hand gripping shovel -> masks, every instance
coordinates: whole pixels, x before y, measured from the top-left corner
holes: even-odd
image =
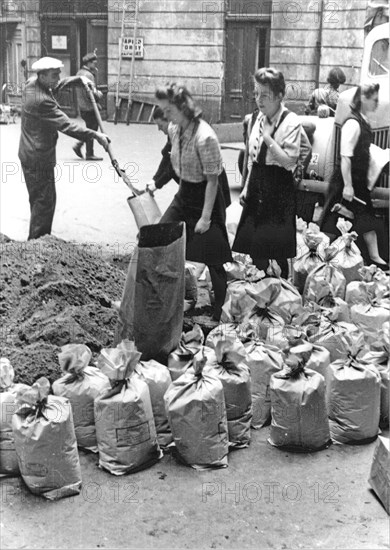
[[[152,194],[145,190],[137,190],[132,184],[125,171],[119,167],[119,163],[115,158],[110,143],[107,150],[113,166],[117,173],[132,192],[132,196],[128,197],[127,201],[136,221],[138,228],[140,228],[145,225],[152,225],[157,223],[160,221],[162,214]],[[91,87],[83,80],[83,84],[94,109],[95,114],[101,132],[105,134],[103,127],[101,116]]]

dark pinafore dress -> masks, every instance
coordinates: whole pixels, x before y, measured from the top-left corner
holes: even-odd
[[[195,233],[195,226],[201,217],[204,204],[207,181],[195,182],[180,180],[179,189],[172,202],[159,223],[169,223],[179,221],[184,221],[186,225],[186,260],[203,263],[209,266],[219,266],[232,260],[225,222],[226,222],[226,202],[231,199],[228,191],[226,174],[222,173],[218,180],[218,188],[212,212],[210,228],[204,233]],[[180,172],[181,170],[181,145],[179,150],[180,158]]]
[[[376,222],[371,200],[370,192],[367,186],[367,179],[370,155],[369,149],[372,142],[372,131],[368,122],[357,112],[353,112],[345,121],[352,119],[358,121],[360,128],[360,135],[351,159],[351,169],[352,183],[355,196],[366,203],[365,205],[357,201],[345,201],[342,196],[344,186],[341,168],[341,159],[339,155],[336,166],[330,181],[330,186],[329,197],[325,206],[321,224],[321,230],[329,234],[341,235],[336,226],[338,219],[343,216],[331,211],[333,206],[337,203],[345,205],[354,215],[352,230],[356,231],[360,235],[376,229]]]
[[[250,255],[255,263],[261,260],[273,259],[283,261],[296,256],[296,195],[292,172],[278,166],[266,164],[267,145],[263,142],[257,159],[253,164],[249,178],[246,202],[241,216],[232,250]]]

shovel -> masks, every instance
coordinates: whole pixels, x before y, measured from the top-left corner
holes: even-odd
[[[352,211],[350,210],[344,205],[340,203],[337,203],[332,207],[331,212],[334,212],[340,215],[353,220],[354,219],[354,215]],[[364,205],[368,204],[364,201],[354,196],[352,200],[354,200]]]
[[[107,149],[112,165],[119,176],[129,188],[133,194],[127,200],[135,218],[138,228],[140,228],[145,225],[153,225],[160,221],[162,214],[152,194],[146,190],[139,190],[133,186],[125,171],[121,169],[118,162],[114,156],[110,142]],[[69,86],[83,86],[92,104],[97,121],[101,132],[105,133],[100,113],[89,81],[84,77],[76,76],[66,77],[61,80],[56,90],[58,92]]]
[[[132,196],[128,197],[127,201],[136,221],[138,228],[140,228],[145,225],[152,225],[157,223],[160,221],[162,214],[152,194],[145,190],[137,190],[132,184],[125,171],[119,167],[119,163],[115,158],[110,143],[107,150],[113,166],[117,173],[132,192]],[[83,80],[83,84],[94,109],[95,114],[101,132],[105,134],[100,113],[91,87]]]

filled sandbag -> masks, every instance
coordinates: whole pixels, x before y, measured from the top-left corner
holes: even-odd
[[[337,252],[333,259],[333,263],[337,265],[344,275],[347,284],[351,282],[351,281],[360,280],[359,270],[365,265],[360,251],[355,242],[358,236],[355,231],[349,232],[353,224],[343,218],[339,218],[336,225],[341,234],[332,244],[337,250]]]
[[[257,340],[252,340],[244,345],[246,353],[246,361],[249,367],[251,375],[252,407],[253,413],[251,427],[258,430],[270,422],[271,418],[270,383],[271,375],[281,370],[283,366],[283,357],[281,351],[276,347]]]
[[[170,352],[176,348],[180,340],[183,321],[183,309],[185,289],[185,247],[186,237],[185,224],[181,222],[164,224],[147,225],[140,228],[139,241],[130,260],[127,276],[121,302],[115,341],[116,345],[124,339],[134,341],[138,349],[142,354],[142,360],[154,359],[165,363]]]
[[[388,515],[390,515],[390,451],[389,438],[382,437],[380,436],[376,445],[373,458],[368,482],[378,497]]]
[[[381,380],[378,370],[373,366],[362,362],[364,351],[364,335],[345,334],[342,339],[343,348],[341,358],[331,363],[329,370],[329,380],[327,386],[327,399],[329,410],[331,437],[334,442],[345,444],[358,444],[371,442],[377,437],[379,427]]]
[[[251,328],[255,332],[255,337],[278,347],[284,347],[286,344],[286,339],[283,333],[283,329],[285,324],[283,317],[273,307],[273,303],[281,292],[281,285],[280,280],[273,278],[265,278],[257,283],[253,283],[247,289],[247,294],[257,303],[244,325],[245,329]]]
[[[330,354],[328,350],[324,347],[318,345],[314,343],[310,343],[310,351],[309,347],[305,358],[306,361],[305,368],[312,370],[322,375],[327,383],[329,375],[330,358]],[[305,345],[309,343],[302,338],[297,338],[289,342],[289,351],[290,351],[298,346]],[[285,353],[288,351],[284,349]]]
[[[102,392],[106,391],[111,387],[108,378],[97,368],[89,365],[92,355],[91,351],[85,344],[67,344],[61,348],[61,353],[58,355],[60,366],[64,375],[53,383],[52,388],[54,395],[60,396],[69,399],[72,409],[73,419],[78,447],[98,453],[96,437],[95,419],[94,412],[94,399]]]
[[[302,306],[302,297],[296,288],[289,282],[281,277],[281,270],[278,264],[275,260],[270,260],[266,273],[268,279],[274,279],[280,283],[280,290],[273,300],[272,305],[273,310],[281,316],[285,322],[289,319],[291,310],[296,308]]]
[[[272,375],[270,384],[271,406],[271,422],[269,442],[274,446],[293,451],[304,452],[314,452],[325,448],[331,443],[330,439],[329,426],[325,398],[325,381],[323,375],[306,368],[306,363],[312,351],[310,344],[306,343],[291,349],[285,359],[285,365],[283,370]]]
[[[303,248],[302,253],[296,257],[293,266],[293,283],[301,294],[303,293],[306,280],[308,274],[324,260],[324,248],[329,245],[329,239],[325,234],[321,232],[318,226],[311,222],[303,235],[303,240],[306,248]]]
[[[379,372],[381,379],[380,421],[380,427],[385,428],[389,427],[390,399],[390,323],[386,322],[383,326],[381,331],[378,333],[377,340],[371,344],[371,349],[361,357],[362,362],[373,365]]]
[[[31,492],[52,500],[79,494],[82,482],[77,443],[74,429],[71,405],[68,399],[62,397],[50,395],[50,383],[46,378],[42,377],[35,382],[32,387],[19,394],[17,401],[18,408],[12,420],[15,445],[21,476]]]
[[[250,431],[252,414],[251,380],[249,367],[246,362],[246,354],[244,346],[234,338],[228,338],[217,343],[215,349],[205,348],[204,351],[207,361],[204,372],[212,371],[221,381],[223,386],[228,425],[229,443],[230,447],[237,448],[247,447],[250,443],[251,435]]]
[[[390,294],[390,277],[387,275],[375,265],[371,265],[369,266],[363,266],[359,271],[360,280],[350,282],[347,286],[345,300],[349,306],[356,304],[362,304],[369,303],[370,299],[370,295],[375,294],[375,288],[384,298],[388,298]]]
[[[336,247],[332,245],[325,249],[324,260],[317,265],[307,276],[303,292],[303,297],[304,303],[312,301],[317,303],[322,297],[330,295],[343,299],[345,298],[346,280],[338,264],[334,262],[337,251]]]
[[[228,428],[223,385],[219,378],[213,373],[204,371],[205,357],[199,358],[193,357],[193,367],[171,384],[165,395],[165,404],[177,452],[178,458],[186,464],[196,469],[222,468],[228,465],[227,457],[229,448]]]
[[[7,475],[9,476],[20,475],[19,467],[16,452],[13,432],[12,429],[12,419],[17,407],[17,397],[19,392],[29,388],[26,384],[14,384],[15,373],[10,361],[6,358],[0,358],[0,477]]]
[[[243,334],[241,330],[239,325],[232,323],[221,323],[211,330],[207,336],[205,342],[205,346],[209,348],[214,349],[219,342],[227,339],[228,338],[233,338],[238,342],[242,342],[241,337]]]
[[[164,448],[173,442],[172,435],[165,408],[164,395],[171,383],[171,377],[167,367],[153,360],[139,362],[136,367],[135,372],[141,376],[145,381],[149,388],[150,395],[154,419],[157,435],[158,442],[160,447]]]
[[[376,341],[378,332],[380,331],[385,323],[390,321],[390,299],[386,295],[386,291],[374,283],[371,283],[369,287],[366,288],[367,294],[365,299],[365,303],[353,304],[350,310],[351,321],[356,324],[365,335],[367,343],[371,343]]]
[[[169,354],[167,364],[172,382],[185,373],[188,368],[192,366],[192,357],[202,350],[204,339],[203,332],[199,325],[195,324],[191,330],[187,332],[183,332],[179,344],[176,349]]]
[[[247,293],[247,289],[251,287],[251,283],[245,280],[236,280],[230,282],[227,287],[225,302],[222,308],[221,323],[244,323],[247,321],[256,305],[256,301]]]
[[[138,375],[134,372],[141,356],[131,341],[114,348],[103,348],[98,359],[98,365],[103,373],[107,375],[111,383],[111,389],[97,397],[95,401],[96,434],[99,453],[99,466],[114,475],[122,475],[132,473],[148,467],[154,464],[161,458],[162,454],[158,444],[148,384]]]
[[[338,321],[339,314],[338,305],[335,308],[327,310],[323,310],[320,319],[319,325],[313,325],[308,327],[307,332],[308,339],[310,343],[315,343],[327,349],[330,354],[330,361],[333,362],[343,357],[343,350],[342,339],[344,334],[349,333],[360,334],[361,332],[355,324]]]

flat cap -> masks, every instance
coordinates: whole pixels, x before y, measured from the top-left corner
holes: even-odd
[[[97,55],[94,53],[88,53],[82,58],[82,62],[85,64],[91,61],[93,61],[97,59]]]
[[[53,69],[60,69],[64,67],[63,63],[59,60],[51,57],[44,57],[33,63],[31,69],[36,72]]]

